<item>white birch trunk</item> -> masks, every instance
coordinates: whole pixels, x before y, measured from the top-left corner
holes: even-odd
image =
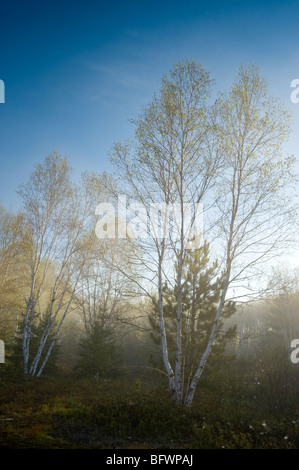
[[[162,269],[161,260],[159,260],[158,284],[159,299],[158,302],[159,320],[161,335],[161,341],[163,360],[164,364],[169,380],[169,388],[173,400],[176,396],[176,387],[174,379],[174,373],[170,364],[168,356],[167,338],[166,335],[165,324],[163,312],[163,297],[162,274]]]
[[[229,280],[227,275],[226,280],[217,311],[214,322],[209,339],[207,346],[201,358],[200,364],[195,373],[192,380],[186,395],[185,404],[186,407],[190,407],[192,403],[194,396],[195,391],[199,380],[202,374],[208,358],[211,352],[217,331],[218,322],[222,313],[228,288],[229,284]]]

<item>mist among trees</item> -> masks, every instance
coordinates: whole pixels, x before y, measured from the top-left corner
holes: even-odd
[[[159,402],[161,393],[174,409],[202,413],[207,407],[251,414],[258,404],[262,413],[273,415],[282,410],[295,416],[298,412],[299,366],[291,361],[291,341],[299,337],[298,271],[280,265],[285,252],[296,247],[298,224],[294,194],[296,179],[294,172],[295,158],[284,154],[283,147],[290,134],[290,113],[279,100],[270,95],[266,81],[257,66],[240,66],[229,91],[215,96],[215,84],[207,70],[199,63],[187,59],[178,63],[162,78],[161,87],[132,123],[135,133],[130,141],[112,143],[110,155],[111,173],[83,173],[78,181],[72,176],[71,159],[54,152],[35,165],[28,179],[17,189],[20,200],[20,212],[12,213],[2,205],[0,210],[0,337],[5,343],[5,363],[0,365],[0,379],[3,387],[67,380],[100,387],[99,393],[119,394],[125,410],[125,388],[140,397],[152,392],[162,410],[166,406]],[[145,439],[147,425],[139,421],[133,425],[124,411],[131,428],[117,427],[122,417],[108,429],[113,433],[135,433]],[[242,431],[242,442],[229,438],[236,447],[259,445]],[[198,207],[202,212],[202,225],[199,232],[196,217]],[[279,435],[277,447],[285,438]],[[103,427],[107,425],[102,411]]]

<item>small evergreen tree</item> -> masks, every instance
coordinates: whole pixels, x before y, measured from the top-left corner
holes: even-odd
[[[90,327],[84,338],[82,338],[79,344],[78,361],[76,372],[83,377],[93,377],[97,379],[106,377],[110,377],[118,373],[121,360],[118,348],[116,342],[113,330],[108,328],[104,328],[99,322],[95,322]]]
[[[182,342],[184,378],[184,384],[187,385],[191,379],[198,365],[199,360],[207,345],[219,302],[223,281],[221,276],[216,276],[218,265],[217,260],[211,265],[209,261],[209,246],[206,242],[202,247],[194,251],[190,251],[186,257],[183,271],[182,294],[182,309],[183,313],[182,334]],[[164,313],[170,362],[174,364],[176,352],[176,325],[177,303],[177,287],[171,288],[164,285]],[[234,302],[228,302],[223,313],[216,340],[209,363],[221,367],[225,358],[224,354],[227,341],[237,333],[235,327],[223,331],[223,320],[233,314],[236,310]],[[148,318],[153,329],[152,338],[155,344],[160,344],[160,337],[157,311],[153,309]],[[163,363],[161,356],[158,363],[151,354],[150,361],[153,365],[161,367]]]

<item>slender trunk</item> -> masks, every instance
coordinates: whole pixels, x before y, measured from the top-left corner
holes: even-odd
[[[28,336],[28,320],[30,309],[30,304],[28,300],[24,321],[23,334],[23,342],[22,347],[23,353],[24,373],[24,374],[28,374],[29,351]]]
[[[33,306],[34,290],[35,286],[36,268],[36,263],[35,265],[35,271],[32,272],[33,276],[32,280],[30,293],[29,297],[27,301],[26,310],[24,319],[23,334],[23,342],[22,346],[23,352],[24,374],[28,374],[29,354],[30,339],[31,331],[30,325],[31,325],[33,313],[32,314]]]
[[[35,376],[37,367],[39,362],[46,343],[49,335],[51,331],[54,324],[54,322],[49,319],[49,321],[46,326],[44,331],[43,332],[39,345],[38,350],[34,359],[32,362],[29,372],[31,376]]]
[[[181,340],[182,318],[182,301],[181,278],[181,273],[179,272],[178,278],[177,283],[178,281],[178,288],[177,311],[176,334],[176,354],[175,375],[175,379],[176,395],[177,393],[176,399],[177,403],[181,403],[183,390],[182,389],[183,384],[182,381],[182,349]]]
[[[35,375],[38,377],[40,377],[46,365],[54,346],[57,340],[60,329],[64,321],[67,311],[66,311],[62,317],[60,322],[56,330],[55,334],[51,343],[49,347],[43,362],[37,374]]]
[[[205,367],[207,360],[211,352],[212,348],[215,338],[217,330],[218,322],[223,310],[224,305],[229,283],[229,274],[228,272],[226,279],[217,311],[214,322],[208,342],[207,346],[203,354],[198,368],[192,380],[186,396],[185,405],[186,407],[190,407],[192,403],[197,385]]]
[[[230,223],[230,233],[227,248],[226,265],[227,269],[222,292],[219,304],[208,342],[207,346],[203,354],[199,365],[192,380],[188,391],[186,397],[185,402],[185,406],[190,407],[192,403],[194,396],[195,391],[199,380],[202,374],[208,358],[211,352],[212,348],[215,338],[217,330],[219,319],[222,313],[225,302],[226,296],[230,281],[232,258],[232,247],[234,230],[234,226],[235,220],[238,204],[238,198],[237,196],[236,201],[233,197],[234,206],[233,204],[234,209],[232,215]]]
[[[48,337],[55,323],[56,318],[63,300],[63,296],[61,297],[58,308],[57,308],[53,318],[52,317],[53,309],[53,305],[55,300],[54,296],[54,292],[53,294],[50,309],[48,317],[47,323],[41,337],[38,348],[37,352],[32,362],[29,373],[33,376],[35,375],[38,364]]]
[[[167,340],[166,335],[165,324],[163,312],[163,297],[162,274],[162,267],[161,256],[159,261],[158,276],[158,288],[159,296],[158,303],[159,319],[161,335],[161,341],[163,360],[164,364],[169,380],[169,387],[172,399],[175,400],[176,398],[176,388],[174,378],[174,373],[170,364],[168,356]]]
[[[32,295],[30,295],[30,297],[27,302],[26,312],[25,315],[24,319],[23,336],[23,343],[22,348],[23,352],[24,374],[28,374],[29,370],[29,362],[30,346],[31,334],[31,330],[36,302],[36,299],[34,302]]]
[[[64,312],[58,325],[55,332],[54,337],[49,347],[44,360],[36,376],[39,377],[43,371],[55,344],[61,327],[69,310],[71,304],[73,300],[75,293],[75,289],[79,280],[78,277],[71,296],[65,308]],[[35,361],[35,366],[32,371],[32,375],[35,375],[38,364],[47,339],[49,335],[54,324],[63,301],[64,295],[62,295],[59,304],[56,309],[54,317],[48,326],[47,330],[47,334],[44,335],[44,339],[43,344],[40,344],[39,352],[36,356]]]

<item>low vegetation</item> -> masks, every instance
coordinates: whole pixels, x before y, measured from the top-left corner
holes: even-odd
[[[299,447],[298,427],[299,423],[298,397],[299,383],[295,368],[288,372],[290,380],[275,389],[267,388],[267,381],[257,382],[253,376],[254,366],[245,377],[234,367],[230,366],[217,374],[207,373],[197,393],[191,408],[175,405],[170,398],[166,381],[155,373],[127,372],[113,379],[86,379],[76,380],[72,377],[29,379],[16,383],[3,383],[0,404],[0,448],[89,449],[261,449],[295,449]],[[244,377],[251,380],[249,387]],[[272,377],[279,375],[277,369]]]

